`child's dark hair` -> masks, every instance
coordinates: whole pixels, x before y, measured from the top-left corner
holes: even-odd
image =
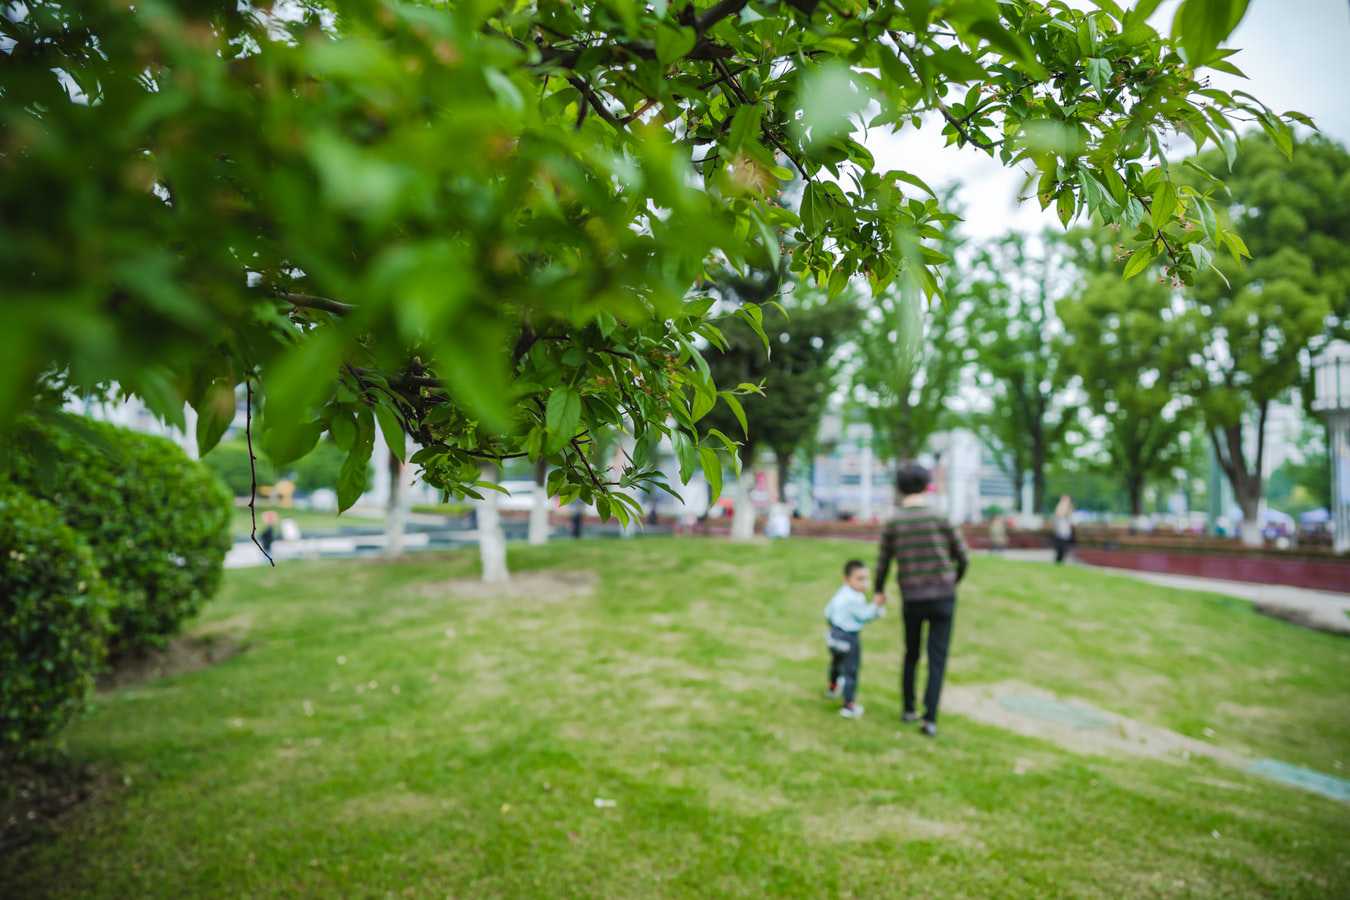
[[[857,559],[850,559],[844,564],[843,573],[846,578],[852,575],[852,573],[860,569],[866,569],[865,563]]]
[[[901,464],[896,475],[896,487],[902,495],[913,495],[923,493],[927,488],[931,480],[931,475],[927,468],[914,461],[906,461]]]

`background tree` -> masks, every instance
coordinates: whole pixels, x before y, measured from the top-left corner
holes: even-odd
[[[1331,469],[1326,447],[1326,430],[1324,425],[1309,418],[1304,421],[1298,440],[1299,458],[1286,460],[1272,472],[1267,488],[1267,498],[1271,505],[1289,514],[1296,515],[1314,509],[1331,507]]]
[[[989,406],[971,419],[975,431],[1001,462],[1020,498],[1025,472],[1031,476],[1034,511],[1046,513],[1046,470],[1075,418],[1076,409],[1065,400],[1064,391],[1068,377],[1060,345],[1061,329],[1055,314],[1055,300],[1067,290],[1073,276],[1063,245],[1048,234],[1035,239],[1015,233],[976,251],[962,294],[969,306],[969,321],[965,333],[977,383]]]
[[[950,141],[1037,170],[1037,196],[1067,219],[1084,210],[1130,225],[1139,256],[1171,253],[1193,205],[1168,204],[1159,135],[1180,128],[1203,143],[1228,113],[1248,112],[1282,136],[1286,123],[1249,99],[1205,88],[1203,67],[1232,69],[1218,45],[1240,20],[1242,6],[1185,0],[1168,39],[1146,24],[1156,2],[1082,10],[1044,2],[854,5],[728,0],[642,4],[388,4],[317,0],[295,7],[295,20],[247,2],[112,5],[59,0],[16,6],[1,20],[0,112],[6,131],[0,197],[5,252],[0,255],[0,424],[34,403],[58,404],[72,394],[134,393],[167,421],[182,426],[184,400],[196,410],[199,447],[206,454],[228,425],[238,384],[261,409],[260,437],[274,463],[284,467],[328,433],[348,457],[337,491],[342,508],[354,502],[368,467],[375,429],[412,436],[421,477],[455,495],[477,495],[481,466],[523,456],[550,465],[549,489],[562,503],[578,497],[626,520],[660,478],[655,451],[668,436],[717,483],[731,447],[702,441],[697,422],[720,398],[696,347],[718,324],[706,277],[710,268],[789,265],[799,277],[840,287],[856,276],[882,296],[901,277],[931,301],[941,292],[933,266],[915,247],[939,236],[941,205],[910,172],[876,172],[869,151],[849,135],[861,126],[892,133],[936,122]],[[609,426],[629,429],[635,449],[620,474],[605,481],[586,463],[587,436]],[[796,177],[806,181],[799,212],[777,205],[778,186]],[[1189,278],[1194,260],[1177,255],[1169,263]]]
[[[1231,252],[1211,260],[1203,244],[1191,244],[1194,257],[1212,265],[1187,292],[1189,313],[1186,319],[1199,354],[1192,371],[1193,385],[1220,465],[1230,483],[1243,516],[1242,535],[1246,543],[1260,543],[1259,508],[1263,492],[1267,416],[1271,404],[1307,382],[1306,363],[1311,349],[1350,327],[1350,190],[1350,158],[1340,146],[1316,137],[1300,143],[1291,161],[1278,140],[1259,134],[1240,141],[1231,171],[1223,175],[1226,204],[1202,223],[1205,230],[1220,228],[1217,221],[1229,221],[1243,236],[1226,239]],[[1190,170],[1200,183],[1211,173],[1223,172],[1229,160],[1213,152],[1196,157]]]
[[[812,442],[840,373],[838,354],[841,346],[850,340],[860,315],[855,299],[848,293],[832,301],[799,287],[783,299],[788,315],[765,325],[773,352],[766,360],[763,396],[747,396],[741,401],[760,441],[773,452],[777,472],[778,502],[785,503],[793,456]]]
[[[1091,410],[1105,426],[1102,442],[1128,500],[1128,511],[1135,516],[1144,513],[1144,487],[1149,481],[1169,478],[1184,461],[1187,443],[1183,438],[1193,427],[1193,405],[1187,392],[1191,355],[1196,351],[1193,336],[1182,320],[1184,313],[1179,299],[1168,285],[1140,279],[1122,281],[1113,275],[1082,269],[1084,283],[1077,292],[1058,301],[1057,311],[1064,328],[1063,360],[1086,395]]]
[[[927,448],[930,437],[954,420],[948,403],[959,384],[965,356],[958,311],[950,303],[937,302],[925,311],[920,293],[902,285],[873,297],[864,304],[852,361],[852,396],[871,428],[875,447],[884,458],[897,461],[915,458]]]

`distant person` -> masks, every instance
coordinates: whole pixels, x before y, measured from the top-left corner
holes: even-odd
[[[583,522],[585,509],[585,505],[579,500],[575,500],[571,505],[571,531],[573,539],[579,539],[582,535]]]
[[[1069,495],[1062,495],[1055,509],[1052,525],[1056,564],[1063,564],[1065,558],[1074,542],[1074,528],[1072,520],[1073,505]]]
[[[266,556],[271,556],[273,544],[276,538],[278,517],[275,511],[271,510],[267,510],[263,516],[264,527],[259,536],[259,541]]]
[[[856,720],[864,714],[864,706],[855,702],[862,657],[861,628],[884,613],[885,596],[881,596],[873,604],[868,602],[865,592],[869,579],[867,568],[861,560],[853,559],[846,562],[843,571],[843,583],[826,606],[824,614],[829,627],[825,638],[830,655],[827,696],[844,700],[839,715]]]
[[[1007,549],[1009,541],[1007,527],[1003,517],[999,515],[992,518],[989,529],[989,537],[991,548],[995,553],[1000,553]]]
[[[902,499],[900,509],[885,527],[881,539],[874,587],[875,603],[885,603],[885,581],[892,562],[896,565],[902,603],[905,648],[902,671],[902,722],[916,722],[915,677],[920,656],[922,628],[927,623],[928,678],[924,697],[925,709],[920,731],[931,738],[937,735],[936,724],[956,605],[956,586],[967,571],[968,557],[962,538],[946,517],[927,507],[926,492],[931,476],[927,469],[913,461],[902,464],[895,480]]]

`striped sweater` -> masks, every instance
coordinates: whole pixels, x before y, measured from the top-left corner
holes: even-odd
[[[963,577],[968,564],[967,552],[960,534],[945,517],[923,505],[905,505],[885,527],[881,540],[879,557],[875,572],[875,591],[883,591],[892,561],[896,565],[901,595],[903,602],[928,601],[955,597],[955,585]]]

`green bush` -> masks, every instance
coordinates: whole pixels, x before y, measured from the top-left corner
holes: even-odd
[[[223,441],[202,458],[202,463],[212,470],[236,497],[249,496],[251,489],[252,479],[246,442],[242,440]],[[262,485],[274,484],[278,479],[276,472],[269,460],[255,448],[257,484]]]
[[[89,547],[61,518],[60,510],[9,485],[0,484],[0,756],[7,756],[57,731],[81,708],[104,657],[108,629],[107,598]]]
[[[65,521],[89,543],[102,578],[113,595],[111,650],[116,656],[162,646],[218,590],[224,556],[230,546],[231,496],[210,470],[189,458],[171,441],[72,416],[61,416],[42,424],[30,421],[20,428],[11,476],[25,490],[56,505]]]

